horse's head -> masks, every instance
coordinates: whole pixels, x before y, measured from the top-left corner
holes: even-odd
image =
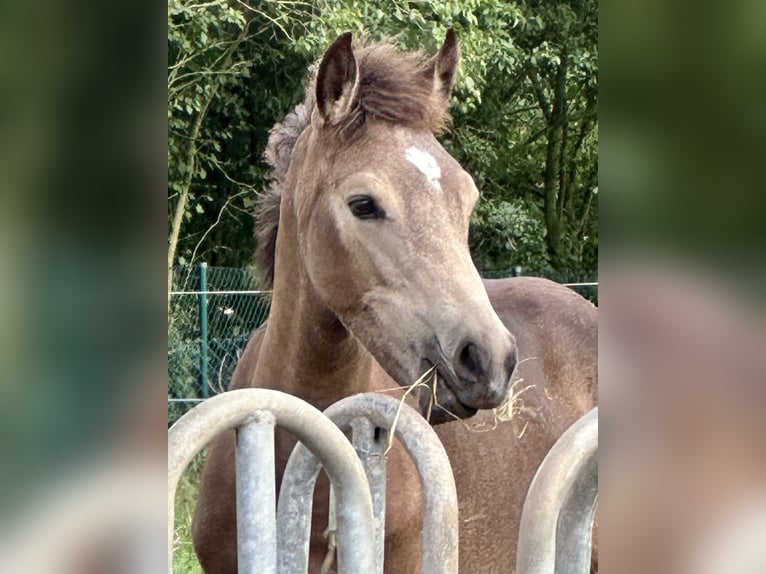
[[[515,341],[494,312],[469,252],[467,240],[470,216],[479,194],[470,175],[446,152],[433,135],[447,121],[448,101],[458,62],[458,46],[451,30],[438,54],[426,62],[418,54],[399,54],[389,46],[374,46],[353,52],[350,33],[342,36],[329,48],[318,69],[311,125],[295,145],[289,175],[293,209],[297,219],[299,250],[310,282],[323,304],[330,309],[399,384],[409,385],[434,366],[439,374],[431,422],[452,420],[447,411],[463,419],[481,409],[497,407],[506,399],[516,359]],[[421,407],[429,408],[430,393],[421,393]]]

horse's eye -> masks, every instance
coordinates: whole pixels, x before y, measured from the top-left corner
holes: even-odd
[[[385,213],[383,209],[379,207],[375,200],[369,196],[352,196],[347,203],[353,215],[358,218],[363,219],[381,219],[385,217]]]

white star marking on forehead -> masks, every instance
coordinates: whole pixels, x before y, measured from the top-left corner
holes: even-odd
[[[427,179],[432,186],[441,191],[440,179],[441,175],[441,171],[436,161],[432,155],[413,146],[406,148],[406,159],[412,163]]]

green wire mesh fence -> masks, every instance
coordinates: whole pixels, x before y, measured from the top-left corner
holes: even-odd
[[[208,267],[204,264],[193,268],[185,267],[175,269],[173,287],[169,294],[168,341],[168,419],[171,424],[198,401],[218,393],[226,389],[237,362],[251,334],[268,316],[270,304],[270,292],[258,290],[255,276],[250,269]]]

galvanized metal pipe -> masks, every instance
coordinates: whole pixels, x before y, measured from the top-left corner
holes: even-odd
[[[458,511],[456,490],[449,460],[437,435],[420,414],[405,404],[401,409],[394,432],[413,459],[420,475],[424,496],[423,551],[423,574],[456,574],[458,565]],[[279,541],[279,574],[306,573],[311,524],[311,513],[304,510],[311,505],[315,482],[320,469],[319,463],[300,443],[292,453],[283,476],[278,507],[278,540],[300,540],[301,544],[286,549]],[[324,413],[344,431],[351,430],[355,420],[366,418],[371,423],[369,428],[392,429],[400,403],[394,398],[373,393],[365,393],[342,399],[327,409]],[[346,571],[346,548],[338,544],[338,573]],[[345,527],[341,518],[347,510],[339,503],[336,507],[338,514],[338,534],[340,539]],[[385,481],[376,481],[378,489],[385,491]],[[379,572],[384,565],[378,561],[374,571]],[[378,519],[385,523],[385,515]]]
[[[259,410],[252,414],[244,424],[237,428],[236,451],[237,550],[239,574],[276,574],[276,500],[275,477],[274,428],[276,421],[274,414],[269,411]]]
[[[372,393],[367,393],[346,398],[326,409],[325,414],[343,430],[351,428],[354,420],[360,417],[368,419],[372,425],[394,433],[412,458],[420,475],[424,498],[423,545],[423,574],[456,574],[458,567],[458,507],[456,490],[450,462],[440,440],[433,429],[417,411],[403,403],[395,428],[392,429],[401,401],[388,396]],[[378,486],[385,491],[385,480]]]
[[[352,436],[352,443],[365,469],[372,496],[375,525],[376,574],[383,574],[383,566],[385,543],[386,484],[386,459],[385,452],[387,445],[388,432],[383,428],[375,426],[368,418],[360,417],[351,420]]]
[[[592,548],[592,534],[596,501],[598,492],[598,459],[595,453],[586,459],[571,487],[570,492],[566,497],[559,516],[556,539],[556,558],[557,572],[567,572],[570,564],[574,566],[571,572],[590,572]]]
[[[277,510],[277,536],[278,558],[277,570],[279,574],[304,574],[308,573],[313,500],[316,481],[323,465],[319,461],[304,444],[299,443],[295,447],[288,461],[282,479]],[[365,525],[369,528],[370,536],[369,558],[365,556],[365,567],[360,564],[357,548],[348,542],[356,537],[353,530],[362,518],[358,516],[358,510],[355,506],[344,503],[344,496],[343,492],[347,485],[334,481],[330,478],[333,495],[330,500],[335,514],[334,523],[329,526],[336,528],[337,546],[336,553],[338,574],[354,574],[376,572],[374,520],[372,513],[372,503],[370,497],[369,522]]]
[[[587,574],[590,569],[592,530],[598,486],[597,458],[598,440],[598,409],[594,408],[576,422],[559,438],[543,461],[530,486],[522,512],[519,533],[516,574]]]
[[[200,377],[201,393],[203,398],[208,398],[210,394],[210,387],[208,379],[208,323],[207,300],[207,262],[201,262],[199,269],[200,278],[199,309],[200,331]]]
[[[277,515],[278,574],[307,574],[308,568],[312,511],[315,485],[321,466],[319,462],[305,446],[299,442],[292,452],[284,471],[278,500]],[[372,555],[374,561],[374,547]]]
[[[262,389],[238,389],[216,396],[204,402],[182,416],[168,432],[168,572],[172,571],[174,520],[174,500],[177,484],[184,470],[195,456],[215,436],[225,431],[245,424],[255,411],[269,411],[274,413],[277,424],[293,434],[319,456],[336,489],[339,505],[346,510],[342,515],[339,544],[350,549],[347,573],[373,572],[374,568],[374,541],[372,503],[365,472],[353,448],[340,430],[318,410],[296,397],[277,391]]]

